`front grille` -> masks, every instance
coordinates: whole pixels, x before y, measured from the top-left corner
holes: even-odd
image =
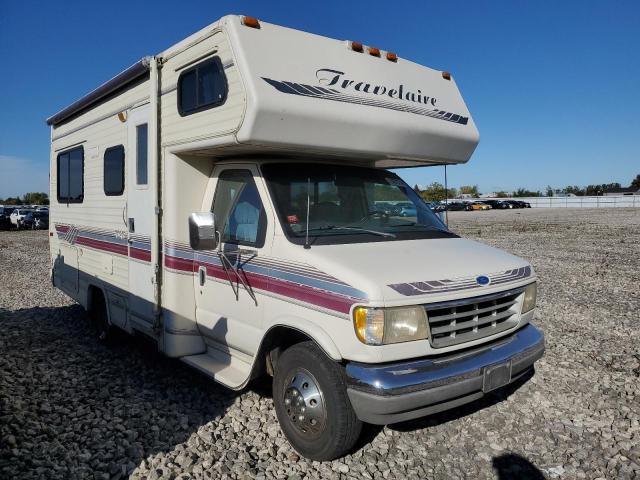
[[[509,329],[517,325],[519,319],[520,299],[523,289],[506,291],[496,294],[425,305],[430,329],[430,342],[433,348],[440,348],[459,344],[483,338]]]

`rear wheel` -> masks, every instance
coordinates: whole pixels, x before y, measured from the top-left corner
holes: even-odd
[[[306,458],[322,461],[334,459],[347,453],[353,446],[359,437],[362,425],[356,416],[348,398],[344,376],[338,364],[329,359],[312,341],[298,343],[285,351],[278,360],[273,381],[273,400],[280,426],[293,448]]]

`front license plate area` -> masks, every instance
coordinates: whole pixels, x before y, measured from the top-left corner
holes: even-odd
[[[483,392],[486,393],[506,385],[511,382],[511,361],[502,363],[486,367],[485,366],[483,377]]]

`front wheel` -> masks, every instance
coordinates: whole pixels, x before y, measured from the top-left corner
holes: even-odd
[[[285,351],[277,361],[273,382],[273,400],[277,416],[283,432],[295,450],[308,459],[323,461],[334,459],[347,453],[354,445],[360,435],[362,424],[355,414],[348,398],[344,375],[338,364],[329,359],[312,341],[297,344]]]

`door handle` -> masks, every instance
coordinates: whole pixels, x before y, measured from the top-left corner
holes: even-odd
[[[199,282],[200,286],[204,286],[206,279],[206,267],[204,266],[199,266],[198,273],[199,278]]]

